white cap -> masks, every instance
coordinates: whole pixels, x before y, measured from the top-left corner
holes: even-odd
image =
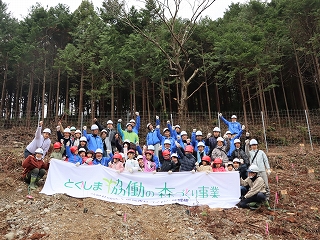
[[[232,119],[233,118],[237,119],[237,116],[236,115],[232,115],[231,118]]]
[[[205,144],[202,142],[198,142],[197,147],[201,146],[205,147]]]
[[[177,125],[173,128],[177,128],[181,129],[180,125]]]
[[[240,159],[239,158],[235,158],[234,157],[233,162],[237,162],[241,163]]]
[[[129,143],[130,145],[130,140],[128,139],[126,139],[122,142],[125,143]]]
[[[77,151],[80,152],[85,152],[87,151],[83,148],[81,148]]]
[[[76,129],[76,127],[72,126],[70,129],[70,131],[75,131]]]
[[[240,139],[235,139],[234,141],[234,145],[236,143],[241,143]]]
[[[87,138],[84,136],[82,137],[80,137],[79,141],[81,142],[82,141],[87,142]]]
[[[139,159],[143,159],[143,156],[142,155],[138,155],[136,159],[138,160]]]
[[[126,128],[127,127],[130,125],[132,127],[133,127],[132,124],[132,122],[130,122],[126,124]]]
[[[103,132],[107,133],[107,130],[106,129],[102,129],[101,132],[102,133]]]
[[[250,141],[250,145],[258,145],[258,143],[256,139],[251,139]]]
[[[147,126],[148,129],[151,124],[152,126],[152,123],[148,123]]]
[[[183,135],[187,135],[187,132],[185,131],[181,131],[181,135],[180,133],[181,137]]]
[[[232,134],[231,131],[226,131],[225,135],[226,134]]]
[[[95,152],[96,153],[101,153],[102,154],[103,153],[102,149],[98,148],[97,148]]]
[[[164,142],[164,144],[170,144],[171,146],[171,141],[169,139],[165,139]]]
[[[148,145],[147,148],[147,150],[151,150],[154,151],[155,149],[153,145]]]
[[[107,124],[113,124],[113,123],[110,119],[109,121],[108,119]]]
[[[214,127],[213,132],[221,132],[221,131],[219,127]]]
[[[81,129],[80,131],[79,129],[74,132],[76,133],[80,133],[81,135]]]
[[[38,152],[38,154],[42,154],[43,156],[43,149],[41,148],[37,148],[35,151],[36,155]]]
[[[172,152],[171,157],[175,157],[178,158],[178,157],[177,153],[173,153]]]
[[[163,132],[168,131],[170,130],[168,128],[164,128],[163,131]]]
[[[224,139],[222,137],[218,137],[217,140],[218,141],[224,142]]]
[[[51,134],[51,130],[49,128],[45,128],[43,131],[43,133],[47,133]]]
[[[70,129],[69,128],[65,128],[63,132],[66,133],[70,133]]]
[[[98,130],[100,128],[95,124],[94,123],[91,127],[92,132],[94,130]]]
[[[133,119],[132,119],[128,122],[132,123],[136,123],[137,122]]]
[[[196,136],[202,136],[202,132],[201,131],[197,131],[196,134]]]

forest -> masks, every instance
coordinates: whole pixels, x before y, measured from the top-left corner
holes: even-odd
[[[6,0],[0,0],[0,59],[1,103],[2,119],[29,118],[40,112],[43,117],[56,117],[66,113],[75,115],[80,123],[81,113],[94,117],[108,114],[112,119],[120,113],[140,111],[149,114],[153,112],[175,112],[182,117],[188,112],[203,112],[240,111],[247,115],[256,111],[281,111],[318,109],[320,105],[319,91],[320,87],[320,0],[273,0],[269,2],[251,0],[245,4],[235,3],[231,4],[223,17],[213,20],[202,15],[203,10],[215,4],[214,0],[198,0],[189,19],[179,17],[179,8],[183,1],[175,1],[174,7],[163,4],[169,1],[147,0],[142,8],[125,8],[125,1],[113,0],[105,0],[100,9],[95,9],[91,2],[84,0],[74,12],[70,12],[68,5],[61,4],[47,9],[39,4],[32,6],[28,15],[22,20],[15,19],[8,10]]]

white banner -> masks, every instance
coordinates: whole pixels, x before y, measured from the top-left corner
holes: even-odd
[[[88,166],[82,165],[78,167],[71,163],[65,162],[60,160],[52,159],[45,184],[41,192],[48,195],[59,193],[64,193],[70,196],[80,198],[90,197],[112,202],[139,205],[145,204],[152,205],[160,205],[177,203],[190,206],[203,205],[208,205],[214,208],[228,208],[233,207],[239,202],[240,192],[240,183],[239,172],[236,171],[232,172],[210,173],[198,172],[194,173],[188,172],[175,172],[171,174],[164,172],[151,173],[137,172],[132,174],[128,172],[118,173],[114,170],[100,165]]]

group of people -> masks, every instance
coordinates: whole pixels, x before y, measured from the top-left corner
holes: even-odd
[[[246,131],[244,144],[240,141],[246,126],[239,124],[236,115],[231,115],[231,122],[224,118],[220,112],[219,117],[228,126],[228,131],[221,136],[221,131],[219,127],[214,127],[212,132],[204,136],[200,130],[194,129],[190,136],[177,125],[173,126],[167,120],[167,126],[160,131],[160,119],[156,115],[155,124],[149,122],[146,126],[148,131],[145,141],[146,144],[141,147],[139,143],[140,117],[136,111],[136,119],[131,119],[122,129],[122,120],[119,119],[115,128],[112,120],[108,120],[105,127],[94,118],[89,134],[85,125],[81,131],[74,126],[63,128],[61,121],[56,128],[57,134],[57,140],[53,145],[53,150],[49,156],[51,130],[46,128],[42,131],[43,122],[40,121],[33,140],[26,148],[24,152],[23,170],[23,178],[29,185],[30,189],[37,189],[37,183],[45,174],[49,167],[52,158],[69,162],[77,166],[84,165],[102,165],[113,169],[119,173],[126,171],[131,173],[138,172],[168,172],[168,173],[188,171],[193,173],[200,172],[215,172],[238,171],[241,185],[241,199],[238,206],[245,208],[257,208],[263,205],[270,207],[268,201],[270,193],[268,182],[268,176],[271,172],[267,156],[263,151],[258,149],[258,141],[250,138],[250,134]],[[47,161],[43,160],[48,154]]]

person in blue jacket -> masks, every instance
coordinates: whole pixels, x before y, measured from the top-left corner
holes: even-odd
[[[202,132],[198,130],[197,132],[196,129],[193,129],[193,131],[191,135],[191,145],[192,145],[194,149],[198,149],[198,143],[201,142],[205,145],[205,140],[203,138]],[[204,151],[207,152],[208,152],[209,148],[206,145]]]
[[[91,127],[92,134],[87,134],[87,128],[85,125],[83,128],[83,136],[87,138],[88,149],[93,151],[95,152],[97,148],[102,149],[103,149],[103,143],[101,138],[99,135],[99,127],[95,124],[94,123]]]
[[[148,123],[147,126],[148,132],[146,138],[146,143],[149,147],[150,145],[154,147],[154,155],[158,157],[158,153],[160,144],[160,139],[158,138],[158,134],[156,129],[154,127],[152,123]],[[156,126],[161,124],[160,123],[159,116],[156,116]]]
[[[80,155],[78,155],[78,148],[79,147],[75,146],[70,147],[70,143],[68,142],[67,141],[66,149],[66,153],[68,161],[69,162],[77,165],[77,166],[81,165],[82,161],[82,159]]]
[[[95,159],[91,162],[93,162],[93,165],[100,165],[98,164],[108,167],[109,163],[111,163],[111,161],[113,156],[111,152],[112,151],[108,151],[108,155],[107,157],[103,157],[103,153],[102,149],[98,148],[97,150],[96,148],[95,155]]]
[[[132,119],[128,122],[131,123],[133,129],[131,130],[134,132],[138,135],[139,134],[140,124],[140,119],[139,112],[135,112],[136,118],[136,120]]]
[[[240,139],[241,136],[243,131],[245,128],[244,124],[242,127],[242,128],[239,133],[232,137],[231,131],[227,131],[226,134],[230,141],[230,148],[227,154],[228,157],[231,162],[233,160],[231,156],[233,151],[235,150],[234,140],[236,139]]]
[[[222,115],[222,113],[219,113],[219,116],[222,121],[227,125],[228,129],[231,133],[233,135],[238,134],[241,130],[241,125],[238,121],[237,123],[237,117],[236,115],[232,115],[231,118],[231,122],[227,121]]]
[[[158,135],[158,137],[161,141],[162,149],[163,152],[166,149],[165,144],[165,140],[169,140],[171,144],[170,145],[170,153],[176,153],[177,149],[176,145],[175,144],[175,139],[171,136],[169,128],[164,128],[163,131],[163,135],[160,134],[160,126],[158,125],[157,124],[156,131]],[[170,121],[167,121],[167,124],[170,124]]]

